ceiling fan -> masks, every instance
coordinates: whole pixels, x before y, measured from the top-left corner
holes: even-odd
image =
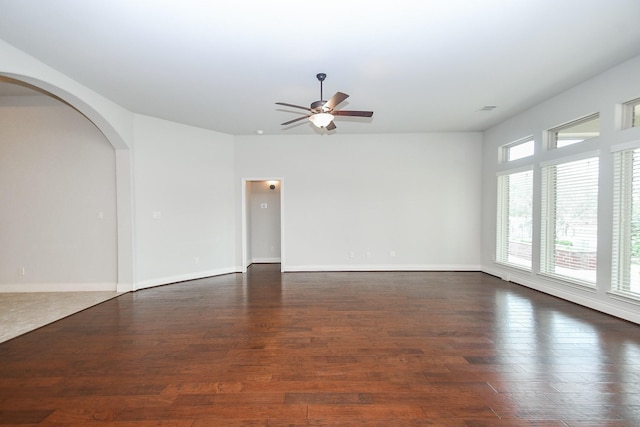
[[[292,104],[280,102],[275,102],[278,105],[286,106],[306,110],[310,113],[297,118],[283,123],[281,125],[288,125],[307,118],[318,128],[324,128],[331,131],[337,127],[333,121],[336,116],[372,117],[373,112],[369,111],[339,110],[335,110],[336,107],[350,96],[341,92],[337,92],[327,101],[323,100],[323,82],[326,77],[326,73],[319,73],[316,76],[320,83],[320,100],[311,103],[310,108]]]

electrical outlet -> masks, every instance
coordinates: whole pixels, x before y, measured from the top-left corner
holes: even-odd
[[[353,251],[349,251],[349,258],[354,258],[355,256],[355,252]]]
[[[392,257],[396,257],[397,253],[396,255],[396,251],[393,251],[393,250],[389,252],[389,256]]]

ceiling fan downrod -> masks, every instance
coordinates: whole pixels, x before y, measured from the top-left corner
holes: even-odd
[[[326,74],[324,73],[318,73],[316,76],[317,78],[320,82],[320,94],[321,92],[320,100],[323,101],[323,81],[325,80],[326,76]]]

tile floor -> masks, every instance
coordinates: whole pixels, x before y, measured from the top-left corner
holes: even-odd
[[[59,292],[49,293],[30,292],[26,293],[0,293],[0,343],[36,329],[60,319],[120,295],[116,292]]]

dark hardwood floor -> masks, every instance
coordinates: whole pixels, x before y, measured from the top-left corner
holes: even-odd
[[[343,425],[380,426],[640,426],[640,327],[481,273],[469,272],[315,273],[279,273],[279,265],[253,265],[247,275],[227,275],[128,293],[0,345],[0,425],[77,426],[304,426]]]

